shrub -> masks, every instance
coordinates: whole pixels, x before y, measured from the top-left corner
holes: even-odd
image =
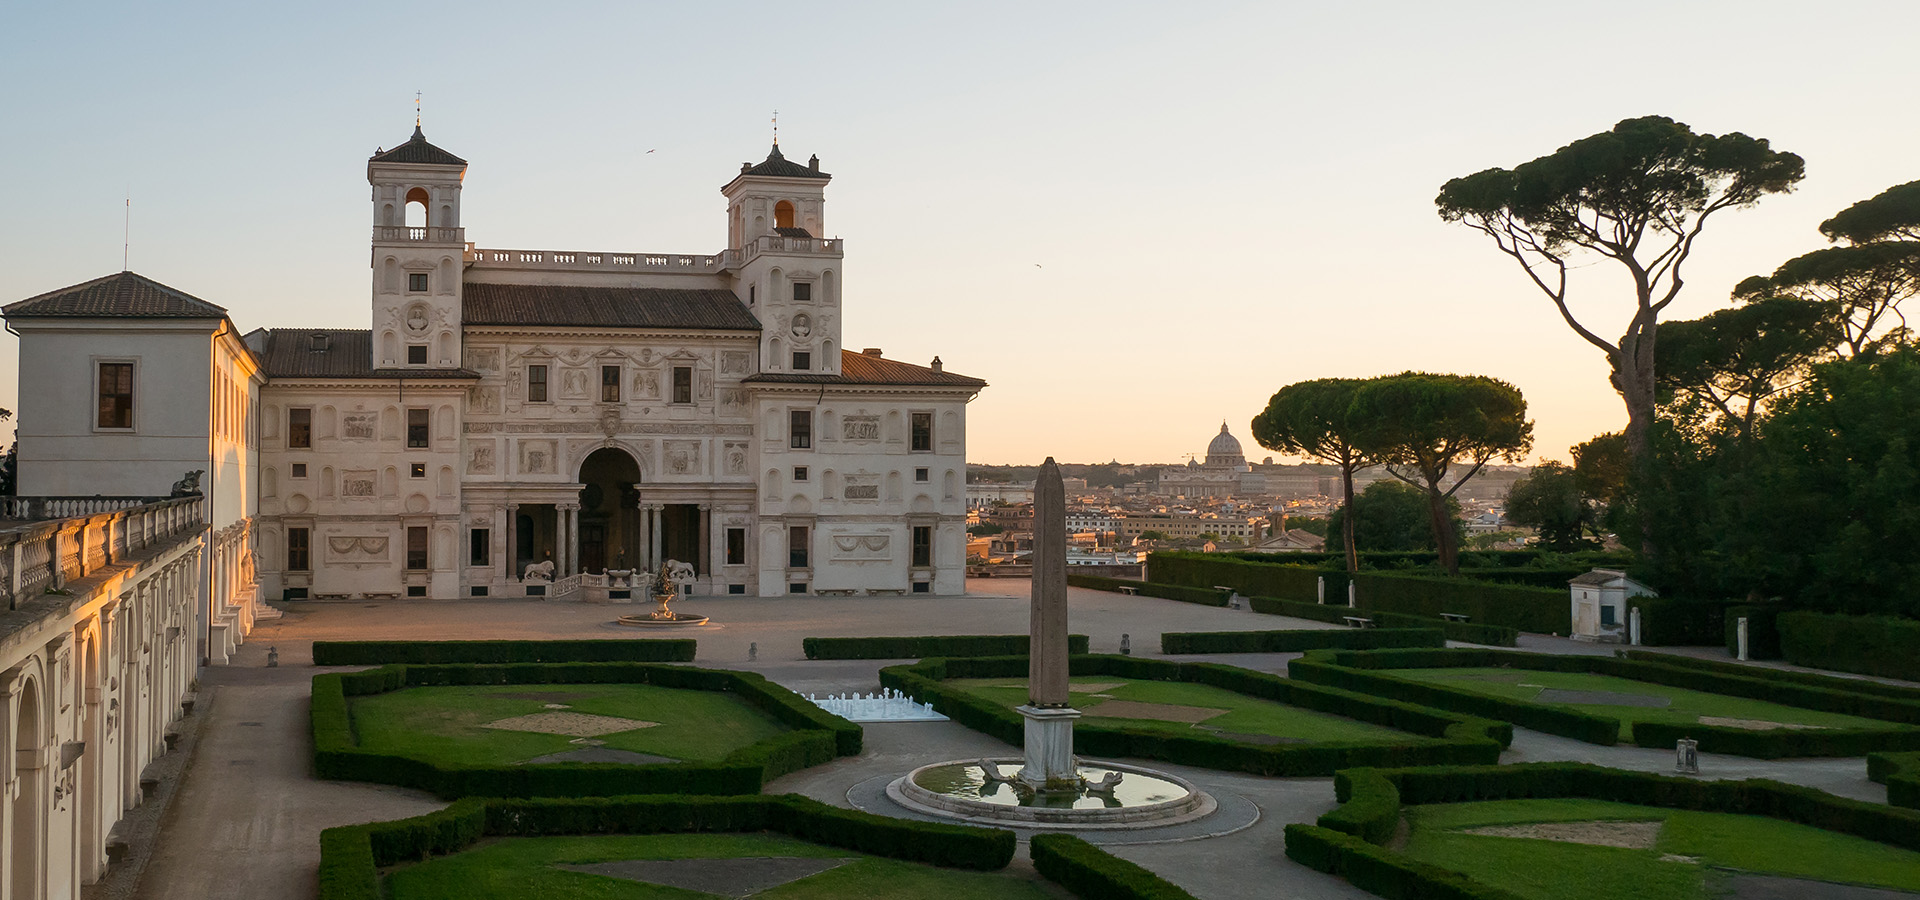
[[[391,784],[425,790],[440,796],[567,797],[633,794],[751,794],[778,776],[861,752],[862,729],[756,674],[675,666],[628,663],[574,663],[570,664],[389,666],[363,672],[318,675],[314,677],[310,721],[313,733],[315,773],[323,778]],[[638,766],[604,763],[498,766],[464,766],[360,749],[354,736],[347,697],[387,692],[408,686],[541,683],[639,683],[674,688],[731,692],[794,730],[738,750],[718,762]]]
[[[909,658],[1022,655],[1029,653],[1029,635],[972,635],[964,636],[803,638],[803,649],[807,659],[905,659]],[[1080,654],[1088,652],[1088,635],[1069,635],[1069,653]]]
[[[1363,652],[1317,651],[1288,664],[1293,678],[1501,720],[1532,729],[1600,744],[1616,744],[1621,722],[1615,718],[1578,712],[1551,705],[1489,696],[1458,688],[1396,677],[1388,673],[1397,668],[1503,667],[1564,672],[1588,672],[1888,721],[1885,728],[1754,731],[1722,726],[1637,723],[1632,728],[1634,744],[1646,747],[1670,747],[1681,736],[1699,740],[1701,750],[1762,758],[1813,756],[1859,756],[1873,750],[1920,749],[1920,730],[1892,723],[1920,723],[1920,705],[1910,700],[1771,678],[1772,670],[1741,666],[1739,672],[1666,664],[1671,656],[1633,651],[1624,657],[1559,656],[1472,649],[1439,650],[1401,649]]]
[[[1114,592],[1123,586],[1133,589],[1140,595],[1220,607],[1228,606],[1230,594],[1211,587],[1191,587],[1069,573],[1068,580],[1070,586]]]
[[[1360,837],[1372,843],[1383,844],[1392,838],[1401,818],[1399,790],[1374,768],[1340,770],[1335,777],[1336,797],[1343,805],[1321,816],[1317,824]]]
[[[1797,665],[1907,680],[1920,677],[1920,621],[1880,616],[1852,616],[1800,611],[1779,614],[1777,623],[1782,653],[1786,660]]]
[[[1193,895],[1132,862],[1120,859],[1076,836],[1054,833],[1044,833],[1033,836],[1030,845],[1031,857],[1037,872],[1081,897],[1120,900],[1193,900]]]
[[[1886,784],[1888,789],[1888,804],[1920,809],[1920,753],[1875,753],[1868,756],[1868,778],[1874,782]]]
[[[1317,870],[1345,878],[1356,887],[1383,897],[1410,900],[1522,900],[1517,895],[1474,880],[1463,874],[1419,862],[1377,846],[1359,837],[1328,828],[1297,823],[1284,826],[1285,852],[1290,859]]]
[[[1459,577],[1363,572],[1355,574],[1358,604],[1363,609],[1437,617],[1444,612],[1469,615],[1474,623],[1507,627],[1526,632],[1568,634],[1571,629],[1571,607],[1568,590],[1474,581]]]
[[[1108,725],[1083,719],[1074,730],[1074,751],[1091,756],[1144,758],[1207,768],[1286,776],[1330,775],[1341,768],[1362,765],[1406,765],[1391,760],[1424,760],[1433,762],[1494,761],[1511,737],[1511,728],[1475,717],[1452,715],[1414,705],[1296,681],[1275,675],[1208,663],[1187,663],[1119,656],[1090,655],[1071,658],[1071,675],[1204,683],[1233,692],[1377,724],[1420,735],[1393,742],[1254,745],[1198,733],[1186,734],[1151,728]],[[946,679],[1019,677],[1026,674],[1026,657],[927,659],[917,664],[881,669],[881,683],[919,698],[960,724],[1018,746],[1024,743],[1025,721],[1016,711],[943,684]]]
[[[463,641],[315,641],[312,649],[315,666],[458,663],[485,664],[583,662],[686,662],[694,660],[697,642],[691,639],[663,640],[561,640],[539,641],[501,640]]]
[[[1375,628],[1371,629],[1231,632],[1163,633],[1161,637],[1162,653],[1175,654],[1296,652],[1325,648],[1364,649],[1400,647],[1445,647],[1445,636],[1438,628]]]
[[[1358,612],[1343,605],[1323,605],[1311,602],[1292,601],[1266,597],[1251,597],[1249,601],[1250,609],[1260,613],[1282,615],[1344,625],[1346,616],[1363,615],[1374,620],[1378,625],[1394,629],[1439,629],[1446,640],[1498,646],[1517,646],[1517,629],[1474,623],[1465,623],[1436,618],[1370,610]]]
[[[1638,596],[1627,599],[1629,610],[1639,610],[1641,615],[1641,644],[1649,646],[1713,646],[1721,644],[1725,638],[1723,620],[1728,603],[1723,602]]]
[[[833,807],[793,794],[775,796],[723,797],[665,795],[578,799],[464,799],[434,813],[409,819],[327,829],[321,834],[320,900],[380,900],[379,868],[461,851],[483,838],[569,834],[627,834],[776,831],[803,840],[867,854],[955,868],[989,871],[1005,868],[1017,849],[1013,831],[898,819]]]
[[[1742,618],[1748,619],[1748,657],[1753,660],[1770,660],[1782,658],[1777,620],[1781,610],[1776,605],[1742,605],[1728,607],[1724,614],[1724,639],[1727,652],[1730,657],[1738,657],[1738,621]]]
[[[1657,663],[1670,668],[1693,669],[1743,678],[1757,678],[1767,682],[1803,685],[1841,692],[1920,702],[1920,688],[1850,677],[1770,667],[1761,667],[1735,662],[1645,651],[1630,650],[1621,652],[1627,659]]]

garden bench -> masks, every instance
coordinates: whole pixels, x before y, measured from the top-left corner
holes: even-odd
[[[883,595],[896,596],[902,596],[906,593],[904,589],[894,588],[869,588],[866,592],[868,596],[879,596]]]
[[[317,592],[311,595],[314,600],[344,600],[349,599],[350,594],[344,593],[321,593]]]
[[[1443,620],[1461,623],[1468,623],[1470,620],[1470,616],[1465,614],[1447,613],[1442,612],[1440,616]]]
[[[855,594],[854,589],[815,589],[814,594],[821,596],[836,596],[849,597]]]
[[[1359,628],[1368,628],[1375,627],[1374,621],[1370,618],[1354,616],[1344,616],[1343,618],[1350,627]]]
[[[1121,593],[1127,595],[1137,595],[1139,591],[1138,586],[1117,586],[1116,590]]]
[[[367,592],[362,594],[362,597],[367,600],[379,600],[386,601],[398,599],[400,595],[395,592]]]

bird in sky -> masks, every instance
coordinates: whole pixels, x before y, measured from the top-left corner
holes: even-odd
[[[1044,267],[1040,264],[1036,263],[1034,264],[1036,268],[1042,268]]]
[[[656,152],[654,149],[650,149],[645,153],[650,154]]]

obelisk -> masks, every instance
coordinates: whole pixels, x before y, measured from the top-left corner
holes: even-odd
[[[1079,783],[1072,752],[1072,721],[1081,715],[1069,705],[1067,581],[1065,503],[1064,488],[1058,465],[1050,456],[1041,467],[1035,482],[1030,614],[1029,703],[1017,709],[1025,719],[1024,765],[1020,773],[1021,781],[1038,791],[1078,791]]]

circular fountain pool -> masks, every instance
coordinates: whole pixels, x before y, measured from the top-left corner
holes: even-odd
[[[983,823],[1028,828],[1135,828],[1167,825],[1199,819],[1218,808],[1214,799],[1187,781],[1167,773],[1115,763],[1088,763],[1076,767],[1084,787],[1072,792],[1031,792],[1016,784],[1023,759],[996,759],[940,763],[916,769],[889,785],[886,792],[893,801],[915,811]],[[1117,773],[1119,780],[1109,791],[1094,788]],[[998,777],[988,779],[985,766],[992,766]]]

